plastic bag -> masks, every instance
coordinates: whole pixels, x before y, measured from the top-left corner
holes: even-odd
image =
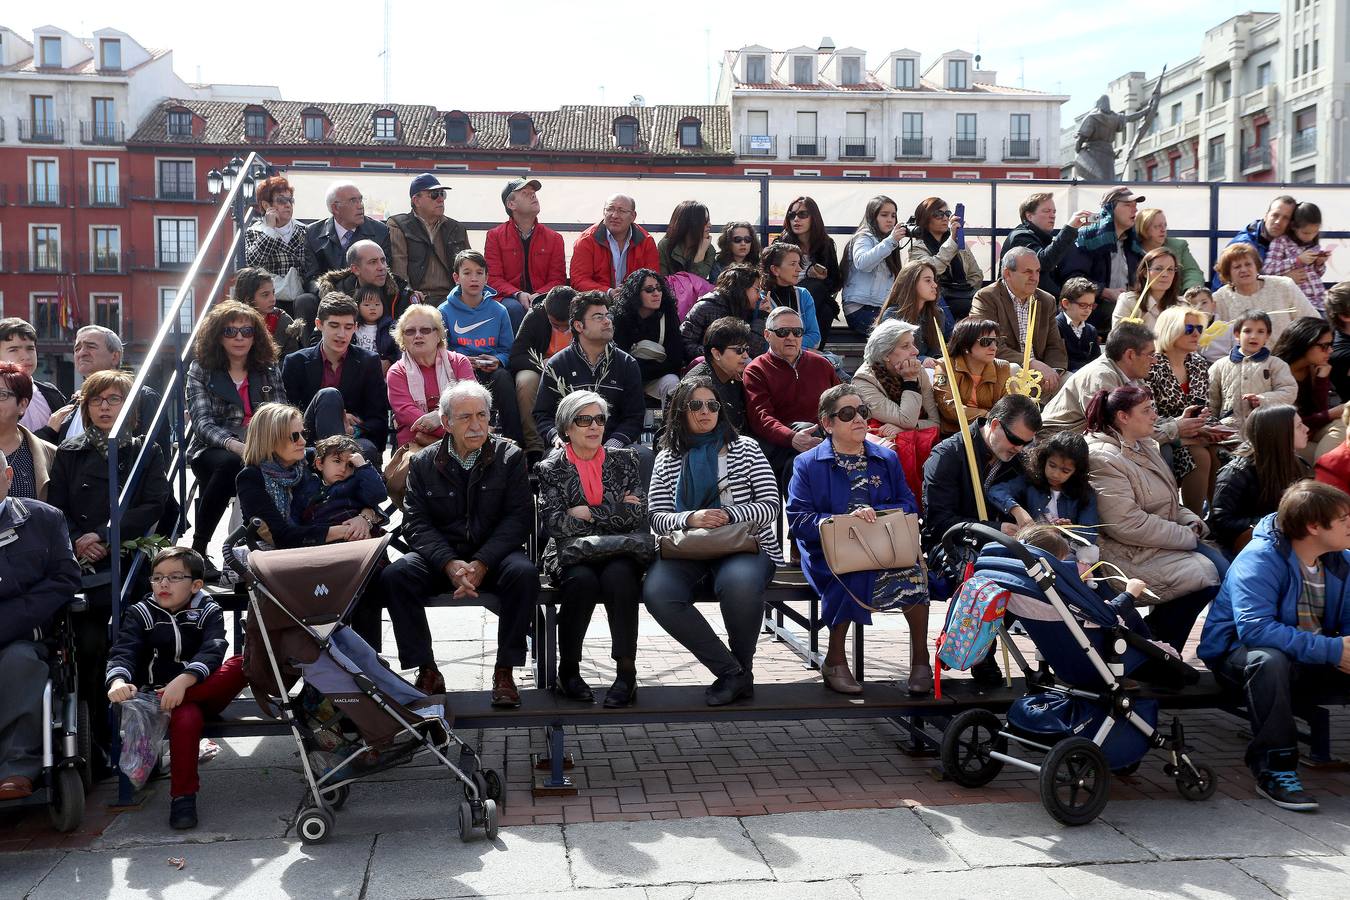
[[[120,704],[120,730],[121,746],[119,766],[134,788],[139,790],[145,785],[159,761],[161,748],[168,729],[170,714],[160,709],[160,700],[154,693],[138,692],[134,697]]]

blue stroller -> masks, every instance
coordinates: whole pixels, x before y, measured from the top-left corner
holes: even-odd
[[[1098,817],[1108,801],[1111,774],[1132,774],[1150,749],[1162,749],[1170,758],[1164,769],[1184,798],[1197,801],[1211,798],[1217,787],[1213,770],[1190,759],[1181,724],[1174,717],[1166,733],[1158,729],[1158,701],[1137,696],[1139,682],[1174,690],[1196,682],[1200,674],[1169,650],[1149,639],[1142,621],[1130,610],[1133,628],[1102,595],[1089,588],[1078,576],[1075,566],[981,524],[962,523],[949,530],[942,540],[949,559],[974,559],[974,571],[1005,587],[1011,594],[1001,635],[1025,677],[1029,693],[1011,703],[1004,723],[989,709],[970,709],[955,717],[944,731],[940,755],[945,774],[965,788],[987,785],[1008,763],[1038,773],[1041,802],[1052,816],[1066,825],[1084,825]],[[1006,626],[1011,619],[1021,624],[1036,647],[1042,663],[1035,672],[1007,636]],[[1009,755],[1009,741],[1046,753],[1040,765]]]

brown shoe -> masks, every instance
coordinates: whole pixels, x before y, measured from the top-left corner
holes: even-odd
[[[511,667],[498,667],[494,668],[491,702],[492,707],[505,708],[517,708],[521,705],[520,695],[513,679],[513,672]]]
[[[821,670],[824,681],[828,688],[839,693],[849,695],[859,695],[863,693],[863,688],[856,680],[847,664],[839,665],[823,665]]]
[[[443,675],[435,665],[427,665],[420,667],[415,683],[415,687],[426,695],[443,694],[447,690]]]
[[[33,785],[31,779],[23,776],[7,776],[0,780],[0,800],[22,799],[31,796],[33,792]]]
[[[911,673],[908,679],[907,688],[909,694],[915,696],[925,696],[932,693],[934,681],[933,671],[931,665],[926,663],[920,663],[911,667]]]

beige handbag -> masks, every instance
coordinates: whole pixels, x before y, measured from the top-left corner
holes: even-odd
[[[715,528],[693,528],[676,530],[660,537],[658,544],[660,556],[666,559],[701,560],[716,559],[736,553],[757,553],[760,549],[758,535],[752,522],[739,522]]]
[[[877,511],[876,523],[868,523],[853,515],[838,515],[822,521],[819,527],[821,544],[829,567],[836,575],[860,571],[910,568],[918,562],[920,546],[918,515],[900,510]]]

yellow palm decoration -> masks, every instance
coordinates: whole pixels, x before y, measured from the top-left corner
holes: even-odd
[[[1151,289],[1155,279],[1150,279],[1146,281],[1144,288],[1139,294],[1129,316],[1122,318],[1122,322],[1129,322],[1142,324],[1144,320],[1141,315],[1141,308],[1147,301],[1151,294]]]
[[[1028,397],[1039,404],[1042,394],[1042,373],[1031,367],[1032,351],[1032,338],[1035,326],[1037,307],[1036,297],[1033,293],[1030,303],[1027,328],[1024,338],[1024,358],[1020,371],[1008,380],[1005,387],[1005,394],[1019,394]]]

